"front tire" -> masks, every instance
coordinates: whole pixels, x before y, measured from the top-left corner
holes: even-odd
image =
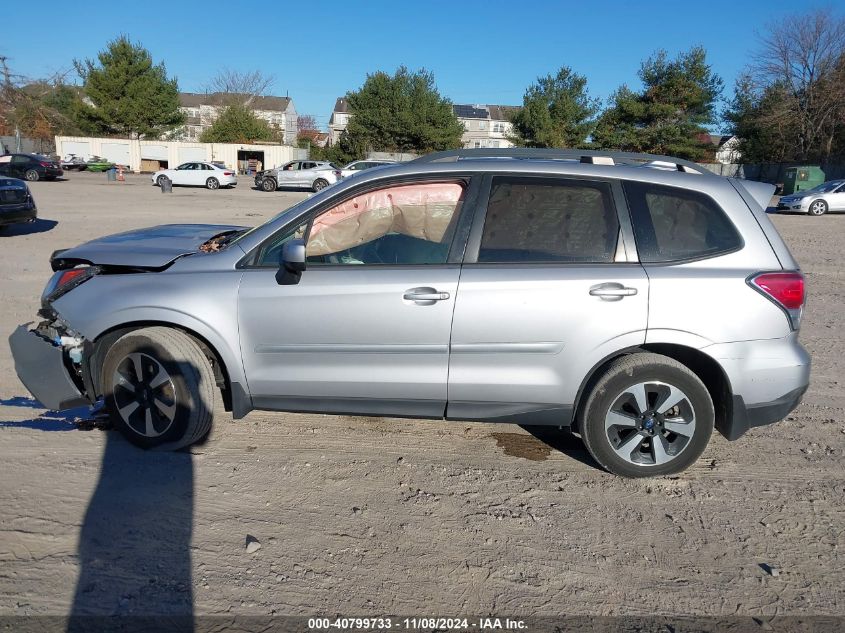
[[[313,182],[312,188],[315,193],[320,191],[325,188],[329,186],[329,183],[326,179],[319,178]]]
[[[102,367],[101,382],[105,396],[105,403],[115,425],[129,442],[139,447],[174,450],[194,444],[208,435],[212,424],[215,400],[218,392],[214,375],[207,359],[198,344],[185,333],[166,327],[149,327],[130,332],[119,338],[107,351]]]
[[[600,465],[611,473],[625,477],[661,476],[683,471],[700,457],[712,434],[715,416],[712,399],[705,385],[689,368],[669,357],[651,353],[636,353],[613,361],[594,386],[580,412],[578,422],[582,438],[589,452]]]
[[[32,182],[38,181],[40,178],[38,171],[34,169],[30,169],[25,172],[25,180]]]
[[[277,187],[276,181],[274,179],[267,177],[262,180],[260,187],[264,192],[272,192],[276,191]]]
[[[828,204],[823,200],[820,199],[812,201],[810,205],[808,210],[808,214],[812,216],[820,216],[825,214],[828,210]]]
[[[206,182],[206,188],[210,190],[215,190],[219,189],[220,185],[219,181],[213,177],[209,177]]]
[[[166,175],[161,175],[157,178],[156,182],[158,187],[162,188],[169,179]]]

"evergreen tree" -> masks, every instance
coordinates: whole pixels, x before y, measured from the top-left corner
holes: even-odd
[[[96,64],[93,60],[76,61],[75,66],[84,83],[84,92],[94,105],[80,107],[80,116],[93,129],[102,134],[127,136],[134,138],[141,136],[156,137],[180,125],[184,121],[179,106],[177,79],[168,79],[163,62],[155,66],[149,52],[139,44],[134,44],[124,35],[107,44],[106,50],[99,52]]]
[[[610,107],[600,117],[593,136],[594,142],[598,147],[628,151],[663,154],[695,160],[704,156],[708,145],[698,137],[707,131],[705,126],[715,122],[715,107],[722,90],[723,82],[707,63],[705,49],[696,46],[671,61],[664,50],[642,63],[638,75],[644,87],[639,93],[624,85],[612,95]]]
[[[564,66],[556,74],[538,78],[526,91],[523,100],[523,108],[513,116],[514,132],[513,140],[516,144],[531,147],[558,148],[575,148],[583,145],[595,126],[594,118],[599,111],[600,101],[589,97],[586,86],[587,82],[586,77],[573,72],[571,68]]]
[[[280,137],[279,131],[272,128],[267,122],[260,118],[247,106],[235,103],[225,107],[211,126],[200,135],[200,142],[219,143],[245,143],[261,141],[278,141]]]
[[[380,71],[368,76],[360,90],[346,94],[352,116],[347,129],[349,147],[365,147],[373,150],[429,152],[460,147],[464,129],[453,112],[451,102],[440,95],[435,86],[433,73],[423,70],[412,72],[402,65],[392,76]]]

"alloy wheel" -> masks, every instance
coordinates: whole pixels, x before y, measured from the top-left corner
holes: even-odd
[[[605,417],[605,433],[611,448],[622,459],[638,466],[660,466],[673,460],[686,448],[695,434],[696,422],[695,411],[688,396],[679,388],[669,384],[654,381],[637,383],[627,388],[615,398]]]
[[[117,366],[112,377],[115,406],[122,419],[131,430],[144,437],[153,438],[163,435],[172,426],[176,413],[176,393],[172,379],[160,362],[148,354],[137,352],[128,354]]]
[[[816,200],[818,201],[813,202],[810,208],[810,213],[814,215],[823,215],[826,211],[826,206],[827,206],[825,202],[821,200]]]

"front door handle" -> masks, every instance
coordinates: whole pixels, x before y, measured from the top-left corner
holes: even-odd
[[[438,301],[446,300],[450,298],[449,292],[440,292],[433,288],[429,287],[419,287],[407,290],[403,295],[403,300],[412,301],[421,305],[431,305]]]
[[[589,291],[589,295],[599,297],[604,300],[609,301],[618,301],[627,296],[632,296],[637,294],[637,288],[627,287],[620,283],[612,282],[595,285],[591,287]]]

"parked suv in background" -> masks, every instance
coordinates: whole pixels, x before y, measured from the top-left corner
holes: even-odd
[[[55,159],[33,154],[7,154],[0,156],[0,176],[4,176],[32,181],[37,181],[42,179],[53,180],[64,175],[59,163]]]
[[[693,164],[663,156],[515,149],[449,151],[358,175],[305,200],[257,227],[178,225],[131,231],[53,253],[54,274],[43,293],[40,326],[18,328],[10,340],[19,378],[47,408],[60,409],[102,399],[126,438],[143,447],[181,448],[207,435],[218,397],[237,420],[253,409],[507,422],[568,428],[578,433],[599,465],[622,476],[662,475],[683,470],[701,455],[715,427],[733,441],[752,427],[783,419],[797,404],[808,385],[811,359],[797,340],[804,302],[804,277],[765,213],[773,186],[712,175]]]
[[[781,197],[777,205],[777,210],[786,210],[806,213],[812,216],[821,216],[828,212],[845,212],[845,180],[835,180],[826,182],[811,189]]]
[[[264,191],[269,192],[282,188],[290,187],[307,188],[317,192],[339,181],[342,178],[340,168],[327,161],[296,160],[287,163],[280,167],[263,171],[256,174],[255,179],[255,185]]]

